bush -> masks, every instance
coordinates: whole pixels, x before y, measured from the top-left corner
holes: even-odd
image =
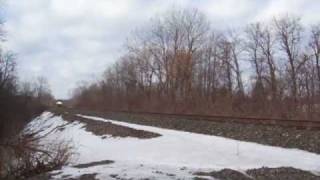
[[[38,132],[25,133],[9,140],[4,143],[0,144],[0,178],[8,178],[21,179],[31,177],[35,175],[43,173],[60,168],[62,166],[68,163],[72,154],[72,147],[69,142],[61,142],[51,143],[45,146],[40,144],[40,140],[46,136],[38,136],[38,133],[43,130],[36,131]]]

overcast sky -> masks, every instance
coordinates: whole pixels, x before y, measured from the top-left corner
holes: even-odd
[[[154,16],[176,7],[183,8],[196,8],[205,13],[214,26],[226,28],[238,26],[259,20],[269,19],[275,16],[287,13],[302,16],[302,21],[306,26],[320,21],[320,0],[192,0],[153,0],[36,0],[7,0],[3,8],[4,12],[5,27],[7,32],[7,38],[6,47],[18,54],[18,71],[20,79],[29,80],[38,76],[47,77],[53,93],[58,98],[66,98],[70,96],[70,92],[80,81],[91,81],[99,78],[106,67],[116,61],[120,54],[125,41],[132,31],[146,23]]]

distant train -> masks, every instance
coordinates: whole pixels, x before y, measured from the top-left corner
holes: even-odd
[[[63,107],[63,102],[58,100],[57,102],[56,100],[56,106],[59,107]]]

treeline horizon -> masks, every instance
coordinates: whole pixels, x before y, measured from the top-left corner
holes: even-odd
[[[248,24],[244,28],[233,30],[215,30],[214,24],[209,23],[205,15],[197,10],[183,9],[170,11],[159,17],[153,18],[148,26],[138,29],[128,40],[125,47],[125,52],[115,64],[107,68],[101,81],[85,86],[80,86],[74,90],[72,100],[74,107],[96,110],[118,110],[141,111],[187,113],[193,113],[221,115],[256,116],[280,118],[305,119],[316,119],[320,117],[320,23],[306,27],[302,25],[299,17],[287,15],[275,18],[271,21],[264,21]]]

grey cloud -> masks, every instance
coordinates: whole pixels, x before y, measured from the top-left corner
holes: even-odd
[[[6,47],[18,53],[18,69],[21,79],[30,79],[40,75],[47,77],[56,98],[66,98],[79,81],[89,81],[99,77],[107,66],[114,62],[120,55],[123,44],[130,33],[138,27],[148,22],[150,18],[174,7],[198,8],[205,13],[215,26],[240,26],[252,21],[269,18],[275,14],[286,12],[300,13],[304,18],[304,22],[308,24],[319,21],[318,10],[320,6],[319,1],[309,0],[271,0],[267,1],[261,0],[211,0],[202,0],[198,1],[186,0],[156,0],[152,1],[146,0],[67,0],[30,0],[22,2],[21,0],[9,0],[6,6],[6,27],[8,34]]]

